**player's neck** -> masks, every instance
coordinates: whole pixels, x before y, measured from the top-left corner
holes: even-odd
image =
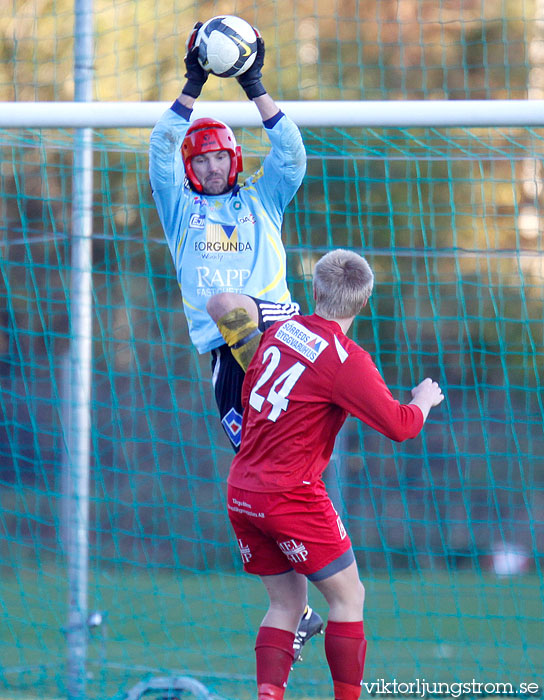
[[[341,328],[344,334],[346,334],[351,326],[355,317],[341,318],[331,318],[321,313],[316,313],[316,315],[327,320],[336,322]]]

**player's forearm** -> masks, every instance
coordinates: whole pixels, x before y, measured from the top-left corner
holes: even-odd
[[[408,405],[417,406],[421,411],[423,415],[423,422],[425,423],[429,414],[430,410],[432,407],[432,403],[423,397],[418,397],[410,401]]]
[[[279,113],[280,109],[271,96],[266,93],[265,94],[257,97],[253,100],[258,109],[263,122],[273,117]],[[182,92],[178,97],[177,100],[180,104],[189,109],[193,109],[196,99]]]
[[[358,418],[370,427],[392,440],[400,442],[416,437],[420,432],[424,422],[422,418],[423,410],[408,404],[402,404],[394,399],[384,383],[378,379],[378,372],[375,382],[372,377],[359,378],[361,389],[354,389],[356,378],[353,378],[350,387],[345,387],[340,396],[335,390],[332,400],[352,415]]]
[[[265,121],[275,116],[280,110],[278,106],[273,99],[268,93],[264,94],[254,98],[253,101],[257,107],[261,116],[262,120]]]
[[[188,109],[192,110],[196,101],[196,99],[182,92],[177,98],[177,101],[182,105]]]

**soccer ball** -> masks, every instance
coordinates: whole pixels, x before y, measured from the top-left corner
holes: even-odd
[[[198,31],[195,43],[198,48],[198,60],[203,69],[220,77],[235,77],[245,72],[255,61],[257,46],[257,37],[254,29],[249,23],[237,16],[224,15],[211,18],[201,26]]]

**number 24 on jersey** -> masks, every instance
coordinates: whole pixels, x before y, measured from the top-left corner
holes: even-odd
[[[266,396],[261,395],[259,391],[266,382],[273,377],[281,361],[281,352],[276,346],[270,346],[263,354],[263,365],[267,360],[268,363],[252,389],[249,399],[250,404],[257,412],[262,412],[266,402],[272,406],[266,419],[276,422],[282,411],[287,411],[289,403],[289,394],[307,367],[298,361],[282,373],[275,379]]]

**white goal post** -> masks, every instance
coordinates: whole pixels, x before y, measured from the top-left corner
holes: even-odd
[[[301,127],[385,127],[389,128],[446,127],[544,127],[544,99],[527,100],[432,100],[398,101],[277,101],[278,106]],[[165,102],[2,102],[0,109],[0,128],[152,128],[162,113],[173,103]],[[258,111],[247,101],[196,101],[193,114],[195,118],[212,115],[234,127],[258,127],[262,124]]]

